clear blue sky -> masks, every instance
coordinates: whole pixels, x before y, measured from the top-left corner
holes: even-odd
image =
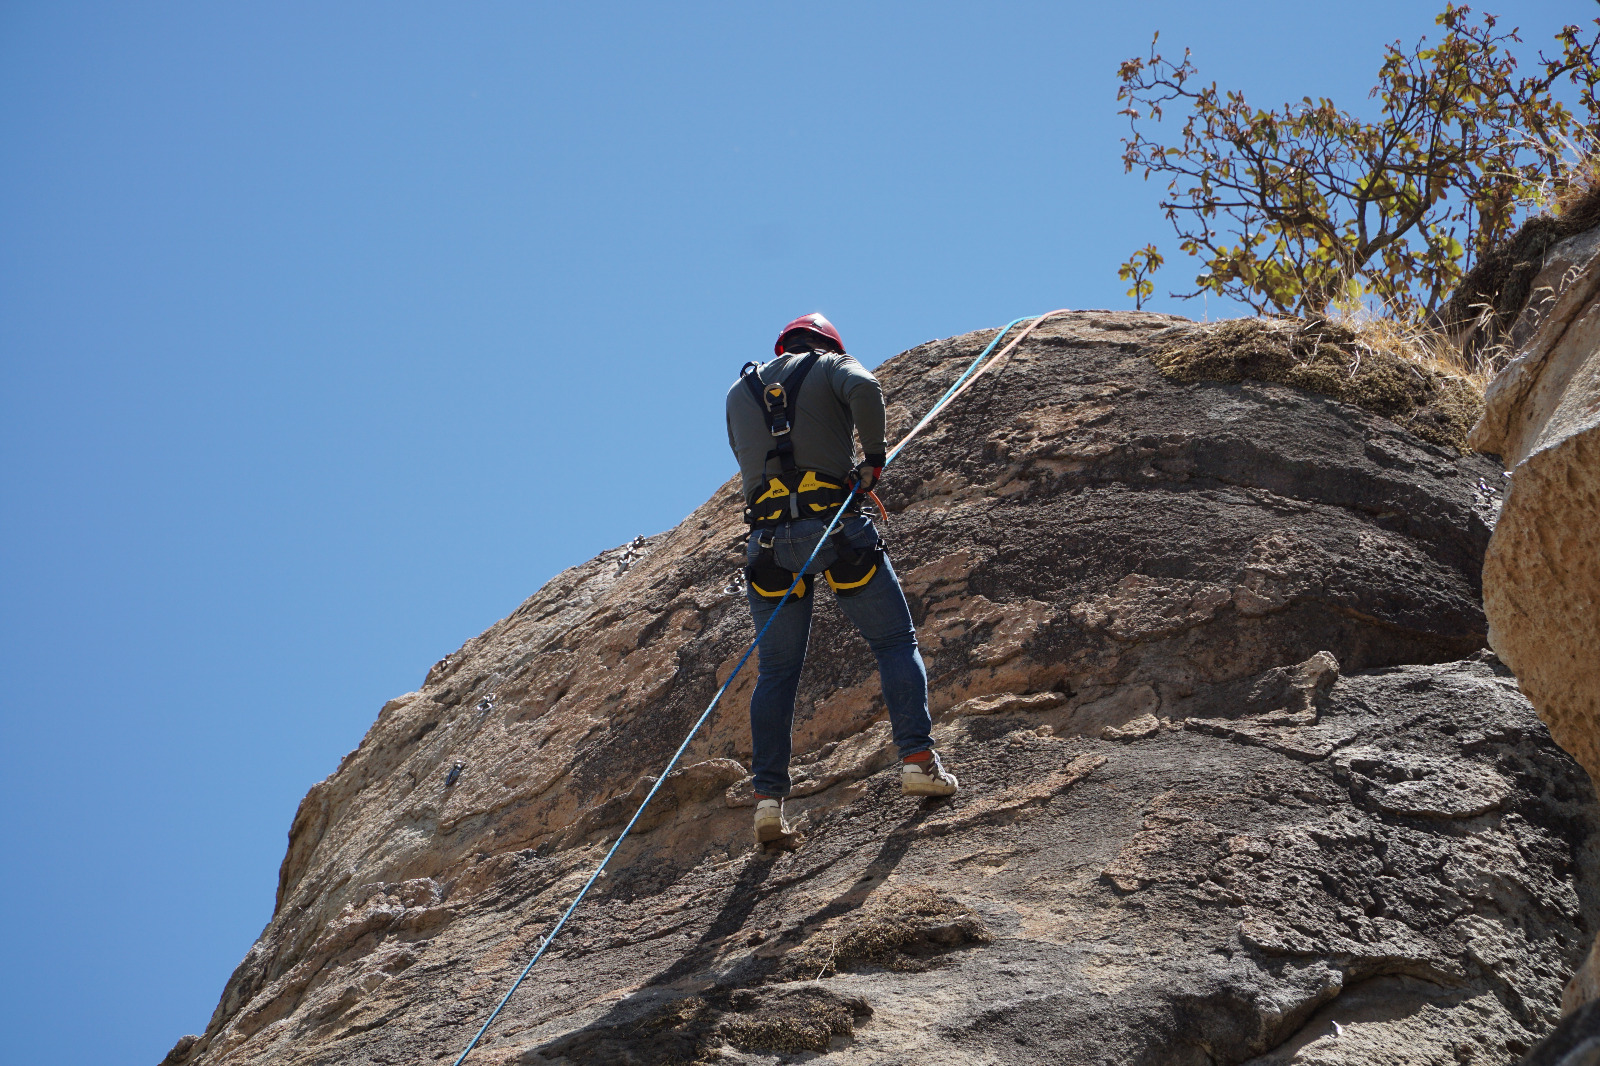
[[[301,795],[356,745],[385,699],[418,686],[429,664],[505,614],[555,572],[625,540],[672,526],[732,472],[720,415],[725,387],[790,316],[823,309],[868,366],[914,344],[1058,306],[1130,307],[1115,266],[1150,239],[1175,252],[1149,186],[1121,172],[1114,70],[1159,28],[1174,50],[1190,44],[1203,72],[1265,104],[1312,94],[1363,109],[1384,41],[1430,31],[1433,2],[988,4],[81,3],[8,0],[0,5],[0,392],[3,729],[0,1006],[7,1062],[154,1064],[181,1033],[202,1031],[227,977],[269,917],[287,827]],[[1518,0],[1515,15],[1537,41],[1595,6]],[[1158,276],[1158,292],[1184,286],[1183,264]]]

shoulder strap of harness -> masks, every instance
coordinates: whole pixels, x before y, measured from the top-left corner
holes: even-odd
[[[758,363],[747,363],[741,372],[741,378],[765,415],[770,433],[774,439],[774,447],[767,453],[766,460],[779,459],[784,474],[794,474],[797,469],[793,455],[791,433],[801,387],[806,377],[821,355],[819,351],[811,351],[780,381],[764,385],[760,380]]]

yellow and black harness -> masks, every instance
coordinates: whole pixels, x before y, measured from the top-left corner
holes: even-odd
[[[829,475],[799,469],[794,459],[791,432],[801,386],[822,353],[810,351],[782,381],[762,384],[757,363],[746,363],[740,376],[762,410],[774,442],[765,459],[768,464],[776,458],[782,471],[752,493],[745,510],[745,519],[758,539],[759,555],[745,570],[749,587],[762,598],[781,599],[793,582],[796,598],[807,595],[807,581],[776,564],[773,547],[773,530],[782,523],[804,518],[830,519],[850,498],[849,488]],[[881,538],[871,549],[857,550],[837,531],[831,539],[838,559],[823,573],[839,597],[859,593],[879,570],[883,555]]]

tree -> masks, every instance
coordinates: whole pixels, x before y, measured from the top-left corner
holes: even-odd
[[[1129,260],[1119,268],[1118,275],[1120,279],[1134,282],[1126,294],[1135,299],[1136,310],[1142,309],[1142,300],[1149,297],[1155,288],[1149,276],[1162,265],[1164,261],[1155,244],[1151,243],[1133,253]]]
[[[1519,77],[1510,45],[1521,42],[1516,30],[1500,32],[1493,14],[1472,20],[1470,8],[1448,5],[1436,20],[1444,36],[1432,47],[1424,37],[1410,52],[1389,44],[1371,97],[1381,102],[1378,120],[1367,123],[1322,97],[1263,111],[1249,105],[1241,93],[1198,83],[1188,49],[1176,65],[1156,52],[1121,64],[1119,93],[1132,133],[1123,139],[1125,170],[1169,177],[1161,208],[1174,227],[1183,251],[1203,261],[1192,297],[1208,291],[1237,298],[1258,312],[1320,314],[1334,302],[1376,298],[1392,316],[1411,321],[1428,321],[1475,259],[1508,237],[1531,204],[1550,199],[1573,159],[1594,149],[1600,129],[1595,87],[1600,81],[1600,29],[1588,36],[1571,24],[1556,34],[1559,55],[1539,54],[1534,74]],[[1188,109],[1177,146],[1148,138],[1143,124],[1179,107]],[[1124,265],[1124,278],[1151,264],[1148,245]],[[1575,89],[1575,109],[1556,97]]]

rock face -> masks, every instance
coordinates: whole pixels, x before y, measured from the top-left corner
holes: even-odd
[[[1592,255],[1600,240],[1588,240],[1588,263],[1570,266],[1564,284],[1545,311],[1529,344],[1487,390],[1485,416],[1474,431],[1473,444],[1501,455],[1512,475],[1500,519],[1484,563],[1485,606],[1491,625],[1491,643],[1501,658],[1515,670],[1521,684],[1560,744],[1575,755],[1593,777],[1600,777],[1600,259]],[[1573,241],[1600,236],[1599,230]]]
[[[1378,416],[1287,385],[1168,381],[1148,355],[1176,320],[1147,314],[1081,313],[1050,322],[945,416],[890,472],[886,537],[909,594],[932,678],[937,742],[964,782],[953,802],[902,798],[870,654],[832,605],[819,607],[796,720],[797,786],[789,807],[809,836],[797,853],[759,854],[749,844],[747,669],[587,901],[469,1061],[482,1064],[773,1063],[816,1054],[838,1063],[1506,1063],[1525,1052],[1554,1025],[1559,993],[1597,925],[1596,825],[1588,784],[1484,645],[1478,577],[1496,502],[1477,486],[1499,474],[1489,461],[1425,443]],[[737,578],[739,513],[732,482],[678,527],[569,570],[429,672],[422,689],[387,703],[361,746],[308,794],[292,824],[274,918],[228,983],[208,1031],[173,1048],[168,1065],[451,1062],[599,859],[753,634]],[[882,369],[898,436],[993,334],[981,332],[909,350]]]
[[[1600,254],[1600,227],[1572,235],[1550,250],[1548,263],[1535,280],[1532,297],[1509,333],[1514,342],[1526,345],[1488,388],[1484,416],[1471,435],[1475,447],[1502,455],[1511,478],[1484,567],[1484,598],[1493,648],[1516,671],[1520,684],[1559,743],[1578,758],[1593,779],[1600,774]],[[1600,957],[1593,951],[1563,995],[1568,1012],[1600,996]],[[1570,1019],[1559,1036],[1584,1027],[1600,1041],[1600,1027],[1592,1010]],[[1555,1038],[1530,1061],[1548,1062],[1561,1039]]]

